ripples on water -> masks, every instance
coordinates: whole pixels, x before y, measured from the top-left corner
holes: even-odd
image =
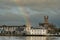
[[[60,40],[60,37],[46,37],[34,36],[30,36],[24,37],[26,36],[22,37],[24,36],[17,37],[9,36],[0,36],[0,40]]]

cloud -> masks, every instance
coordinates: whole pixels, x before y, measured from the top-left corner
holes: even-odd
[[[58,21],[60,20],[59,16],[60,18],[60,0],[47,0],[49,1],[45,0],[0,0],[0,24],[7,23],[8,24],[15,24],[13,23],[17,24],[21,24],[20,23],[24,24],[24,17],[20,14],[22,14],[21,9],[18,9],[23,7],[27,9],[26,10],[24,10],[30,12],[28,13],[30,17],[32,23],[34,24],[38,24],[38,22],[43,22],[43,17],[44,15],[48,15],[49,17],[49,21],[54,22],[58,24],[60,23]],[[9,23],[9,22],[10,22],[11,23]],[[25,13],[25,12],[24,12],[24,13]]]

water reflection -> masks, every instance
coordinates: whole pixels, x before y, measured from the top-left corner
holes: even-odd
[[[22,37],[24,36],[17,37],[9,36],[11,37],[7,36],[0,36],[0,40],[60,40],[60,37],[46,37],[34,36],[28,36],[26,37],[27,36]]]
[[[29,36],[31,37],[26,37],[26,40],[47,40],[47,37],[43,37],[35,36]]]
[[[45,37],[41,36],[43,37],[37,36],[29,36],[31,37],[26,37],[26,40],[60,40],[59,38],[60,38],[60,37],[49,37],[50,36]]]

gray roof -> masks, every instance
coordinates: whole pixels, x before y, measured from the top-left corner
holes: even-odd
[[[30,27],[33,29],[48,29],[45,27],[41,26],[39,27]]]

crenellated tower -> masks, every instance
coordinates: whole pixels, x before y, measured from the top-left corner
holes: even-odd
[[[48,23],[48,16],[44,16],[44,23]]]

